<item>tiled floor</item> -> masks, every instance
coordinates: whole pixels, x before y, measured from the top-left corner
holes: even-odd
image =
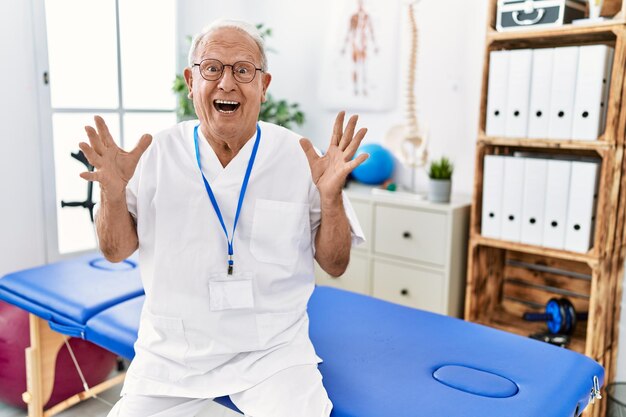
[[[110,406],[101,402],[96,399],[89,399],[55,416],[62,417],[106,417],[110,409]],[[211,405],[204,409],[194,417],[241,417],[241,415],[233,412],[227,408],[223,407],[216,403],[212,403]],[[27,415],[26,411],[8,406],[0,403],[0,417],[24,417]],[[110,403],[115,403],[119,397],[119,393],[121,389],[121,384],[111,389],[100,394],[100,397]]]

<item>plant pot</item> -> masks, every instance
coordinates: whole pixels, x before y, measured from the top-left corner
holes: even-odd
[[[450,201],[451,189],[451,179],[434,179],[430,178],[429,181],[428,200],[432,202],[441,203],[445,203]]]

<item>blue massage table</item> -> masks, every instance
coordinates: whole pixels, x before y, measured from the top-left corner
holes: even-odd
[[[332,417],[570,417],[580,415],[590,401],[595,399],[604,380],[604,370],[599,364],[584,355],[537,341],[457,319],[401,306],[373,298],[327,287],[317,287],[309,303],[310,335],[318,354],[325,361],[319,366],[327,390],[334,405]],[[133,346],[144,296],[136,264],[132,259],[120,264],[110,264],[94,253],[71,260],[9,274],[0,280],[0,298],[31,313],[31,333],[54,333],[63,339],[67,336],[82,337],[129,360],[134,356]],[[29,405],[29,417],[42,415],[48,388],[29,382],[28,392],[23,396]],[[44,374],[42,352],[30,352],[30,367]],[[31,350],[43,350],[42,340],[31,339]],[[228,396],[215,401],[237,411]],[[90,395],[84,394],[73,403]]]

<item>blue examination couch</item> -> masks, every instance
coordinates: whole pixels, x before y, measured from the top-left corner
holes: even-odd
[[[319,367],[334,408],[332,417],[578,417],[594,395],[594,378],[598,387],[604,381],[604,370],[598,363],[578,353],[461,320],[397,305],[369,297],[326,287],[317,287],[309,303],[310,335],[318,354],[324,361]],[[135,262],[130,260],[120,264],[110,264],[94,253],[71,260],[9,274],[0,280],[0,299],[16,305],[45,320],[55,332],[86,339],[131,360],[144,295]],[[228,397],[215,400],[236,410]]]

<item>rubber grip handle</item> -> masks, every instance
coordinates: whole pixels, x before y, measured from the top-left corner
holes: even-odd
[[[528,312],[523,314],[523,319],[527,321],[549,321],[553,320],[553,315],[548,313],[530,313]]]

